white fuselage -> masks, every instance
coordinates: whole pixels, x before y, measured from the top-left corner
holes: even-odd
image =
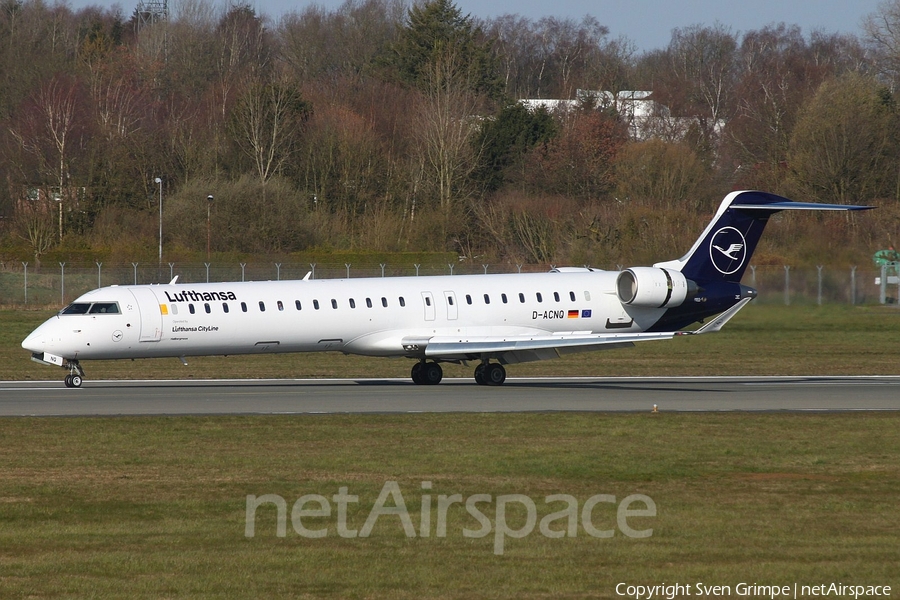
[[[574,333],[625,333],[645,331],[664,313],[664,309],[625,306],[615,295],[616,272],[585,271],[560,273],[312,280],[106,287],[85,293],[72,306],[113,304],[118,307],[102,313],[72,314],[59,313],[35,330],[22,345],[27,348],[74,360],[327,351],[376,356],[422,356],[415,339],[520,337]]]

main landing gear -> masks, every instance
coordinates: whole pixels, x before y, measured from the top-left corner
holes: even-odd
[[[506,373],[505,369],[501,364],[497,363],[484,362],[480,364],[475,368],[474,375],[475,381],[480,385],[487,385],[498,386],[503,384],[506,378]]]
[[[421,360],[413,365],[411,372],[411,377],[414,383],[421,385],[435,385],[441,382],[443,374],[441,366],[436,362],[428,362]],[[474,373],[475,382],[481,385],[499,386],[503,384],[506,378],[506,371],[502,364],[497,363],[483,362],[476,367]]]
[[[73,388],[80,388],[83,382],[84,375],[84,371],[76,359],[72,361],[68,361],[64,367],[70,369],[70,374],[65,377],[64,382],[66,387]]]
[[[427,362],[423,360],[414,364],[411,371],[411,375],[413,382],[419,385],[435,385],[440,383],[442,379],[443,373],[442,369],[438,363],[434,362]]]

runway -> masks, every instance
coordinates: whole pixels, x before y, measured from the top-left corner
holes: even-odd
[[[61,381],[21,382],[0,382],[0,416],[88,416],[365,413],[468,412],[541,412],[564,411],[603,412],[645,412],[657,405],[660,412],[708,411],[861,411],[900,410],[900,377],[690,377],[682,378],[568,378],[510,379],[501,387],[479,386],[469,379],[448,379],[437,386],[418,386],[405,379],[311,380],[101,381],[86,381],[81,389],[66,389]]]

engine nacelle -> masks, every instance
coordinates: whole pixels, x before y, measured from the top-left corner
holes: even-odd
[[[635,306],[659,308],[680,306],[697,288],[696,283],[685,278],[681,272],[666,268],[646,267],[635,267],[624,270],[618,275],[616,283],[616,290],[619,300],[624,304]]]

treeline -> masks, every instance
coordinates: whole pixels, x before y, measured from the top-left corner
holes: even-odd
[[[608,264],[644,262],[684,251],[721,197],[734,188],[757,188],[804,200],[883,205],[877,215],[821,223],[799,216],[769,237],[762,261],[859,260],[894,241],[900,219],[900,112],[894,92],[900,65],[900,0],[889,0],[857,36],[803,31],[783,23],[737,35],[723,25],[675,29],[666,48],[638,54],[629,39],[612,36],[597,18],[531,20],[513,14],[483,21],[464,14],[450,1],[349,0],[332,12],[316,5],[271,19],[240,3],[221,7],[206,0],[169,2],[169,15],[96,8],[78,10],[37,0],[3,0],[0,4],[0,255],[7,259],[38,260],[47,253],[134,259],[156,257],[160,197],[167,260],[205,256],[208,233],[211,252],[286,254],[312,248],[379,251],[446,251],[498,261]],[[615,94],[629,90],[652,91],[653,111],[637,118]],[[519,98],[577,99],[567,109],[525,109]]]

